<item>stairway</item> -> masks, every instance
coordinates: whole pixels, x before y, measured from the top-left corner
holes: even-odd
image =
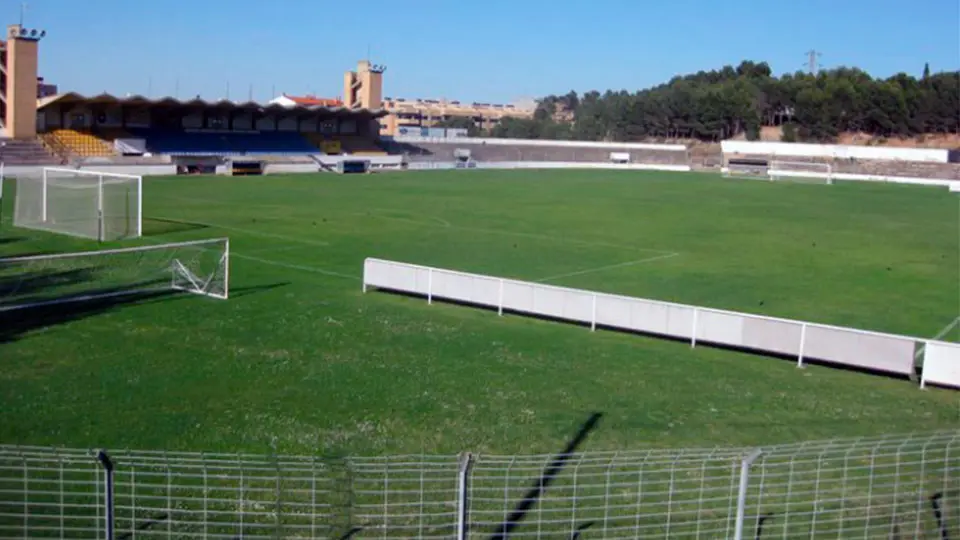
[[[48,151],[38,140],[19,140],[4,138],[0,138],[0,160],[6,165],[24,166],[35,165],[53,165],[60,164],[61,160]]]

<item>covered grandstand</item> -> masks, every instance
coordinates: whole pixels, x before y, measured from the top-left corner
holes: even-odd
[[[119,97],[107,94],[89,97],[74,93],[65,93],[41,99],[38,103],[38,126],[41,138],[50,150],[64,158],[83,157],[105,157],[125,155],[218,156],[243,155],[281,155],[384,153],[376,144],[377,119],[386,113],[379,110],[321,106],[287,106],[223,100],[210,102],[198,98],[184,101],[169,97],[154,100],[141,96]]]

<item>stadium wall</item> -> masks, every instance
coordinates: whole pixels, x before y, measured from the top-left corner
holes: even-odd
[[[834,173],[830,174],[807,171],[777,171],[777,176],[782,177],[809,178],[831,178],[837,180],[875,182],[919,185],[947,187],[954,191],[960,188],[960,181],[951,179],[892,176],[877,175],[867,174],[843,173]],[[728,168],[722,168],[721,172],[728,172]]]
[[[943,163],[949,163],[949,151],[942,149],[914,148],[879,147],[844,145],[747,141],[721,141],[721,147],[723,154],[761,155],[779,157],[811,157],[835,159],[878,160]]]
[[[420,144],[424,143],[435,144],[462,145],[466,144],[475,145],[529,146],[538,146],[584,148],[650,150],[679,151],[687,151],[687,146],[680,144],[662,144],[640,143],[550,140],[491,138],[450,138],[411,136],[398,136],[384,139],[401,143]]]
[[[596,162],[522,161],[486,162],[480,161],[472,163],[471,169],[597,169],[620,170],[655,170],[681,172],[688,172],[692,170],[690,166],[684,165],[651,164],[635,163],[620,164],[609,162]],[[452,161],[414,161],[407,164],[407,170],[449,170],[466,168],[456,162]]]
[[[693,346],[705,343],[795,358],[801,368],[806,361],[814,360],[840,366],[908,377],[913,376],[917,357],[924,358],[921,386],[929,383],[960,388],[960,345],[934,340],[758,315],[555,286],[369,258],[364,261],[363,291],[371,287],[425,296],[429,302],[437,298],[496,309],[500,315],[508,311],[585,324],[595,330],[598,326],[686,340]]]

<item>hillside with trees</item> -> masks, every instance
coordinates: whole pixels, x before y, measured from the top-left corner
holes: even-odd
[[[737,137],[758,140],[763,127],[779,127],[784,141],[834,142],[843,133],[860,133],[883,138],[907,138],[935,134],[960,134],[960,72],[931,73],[926,65],[920,79],[902,72],[887,79],[875,78],[857,68],[840,68],[822,71],[815,75],[801,72],[774,77],[768,64],[745,61],[738,66],[674,78],[665,84],[633,93],[624,90],[548,96],[540,100],[533,120],[505,119],[490,134],[497,137],[628,141],[658,139],[690,139],[714,141]]]

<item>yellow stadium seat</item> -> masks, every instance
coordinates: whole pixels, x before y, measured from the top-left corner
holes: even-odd
[[[57,129],[42,135],[43,140],[51,147],[62,148],[74,157],[100,157],[111,156],[115,154],[112,145],[105,140],[91,133],[72,129]]]

